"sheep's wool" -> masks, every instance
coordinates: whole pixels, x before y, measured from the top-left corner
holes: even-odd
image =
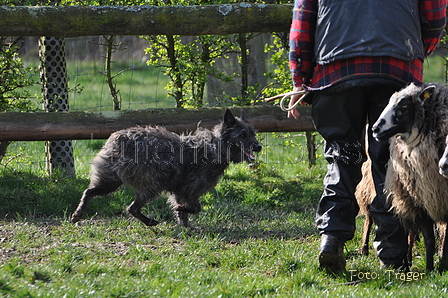
[[[444,139],[448,132],[448,102],[447,91],[445,87],[438,86],[431,98],[423,104],[419,100],[415,100],[415,119],[411,133],[406,139],[397,136],[390,138],[390,159],[388,165],[385,184],[385,191],[390,195],[392,207],[401,219],[414,221],[419,209],[423,209],[436,222],[448,222],[448,180],[438,173],[438,160],[445,147]],[[414,88],[416,98],[424,87]]]

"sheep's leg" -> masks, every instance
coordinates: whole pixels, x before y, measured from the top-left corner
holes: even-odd
[[[145,206],[150,200],[154,199],[157,195],[158,194],[153,194],[149,192],[136,191],[136,197],[132,204],[127,208],[128,212],[147,226],[154,226],[158,224],[159,223],[156,219],[149,218],[141,213],[141,208]]]
[[[420,231],[422,232],[425,246],[426,268],[427,271],[433,271],[434,269],[434,263],[435,245],[434,222],[426,215],[422,218],[421,222],[418,223]],[[413,232],[416,234],[416,231]]]
[[[408,246],[407,259],[409,269],[412,265],[413,253],[413,248],[418,238],[418,230],[417,230],[413,227],[405,230],[408,236]]]
[[[122,183],[117,181],[106,183],[101,183],[98,185],[94,185],[85,190],[78,206],[74,213],[72,214],[71,221],[73,224],[79,221],[85,213],[87,206],[88,202],[94,197],[99,196],[104,196],[115,191],[120,187]]]
[[[371,214],[366,214],[366,218],[364,222],[364,230],[362,236],[362,245],[360,251],[361,254],[365,256],[368,256],[369,254],[369,244],[370,232],[372,228],[373,221],[371,216],[369,215]]]
[[[448,245],[446,237],[447,227],[447,223],[439,223],[438,225],[439,241],[439,250],[440,266],[439,271],[444,271],[448,270]]]

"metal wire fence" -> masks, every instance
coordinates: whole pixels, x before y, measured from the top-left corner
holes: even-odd
[[[112,66],[113,86],[120,94],[122,109],[167,108],[171,108],[177,106],[174,98],[167,89],[170,80],[165,73],[169,66],[151,66],[146,63],[151,57],[143,51],[148,47],[147,41],[136,36],[117,36],[115,43],[121,45],[114,49],[112,56]],[[101,40],[102,37],[74,37],[65,39],[70,111],[103,111],[112,110],[114,105],[112,100],[111,91],[105,76],[105,47]],[[233,80],[222,80],[211,75],[207,79],[204,102],[204,106],[232,105],[231,97],[238,96],[241,85],[241,78],[238,72],[242,69],[237,55],[231,54],[227,57],[219,58],[215,61],[215,67],[222,70],[230,76]],[[271,83],[268,77],[273,68],[270,61],[270,53],[265,53],[263,49],[266,44],[272,41],[269,33],[254,38],[249,43],[250,50],[255,53],[244,67],[248,68],[249,82],[258,92]],[[37,39],[33,37],[26,37],[20,53],[28,67],[39,68],[39,58],[37,48]],[[41,88],[39,84],[39,74],[35,73],[34,78],[37,84],[28,89],[32,95],[33,109],[41,110]]]
[[[259,133],[257,137],[264,149],[257,155],[256,163],[272,166],[303,165],[307,165],[309,160],[306,139],[304,133]],[[7,155],[0,166],[4,168],[8,168],[20,171],[27,171],[32,168],[34,172],[45,171],[46,165],[44,147],[44,142],[34,142],[18,141],[11,144]],[[106,140],[72,140],[75,162],[75,167],[77,174],[84,175],[88,175],[91,162],[93,157],[99,152]],[[322,140],[317,140],[318,152],[322,150]]]
[[[122,44],[113,55],[112,75],[117,75],[114,79],[114,86],[120,93],[122,101],[121,106],[122,110],[134,110],[150,108],[175,108],[175,101],[166,89],[169,79],[164,73],[164,67],[149,66],[146,62],[149,58],[144,51],[147,41],[134,36],[117,37],[116,42]],[[78,37],[65,39],[65,46],[69,92],[68,97],[69,111],[108,111],[113,110],[114,105],[110,92],[110,88],[104,74],[105,48],[101,43],[101,37]],[[264,133],[258,136],[264,148],[258,157],[257,162],[262,164],[277,165],[308,163],[307,143],[304,134],[278,134]],[[0,166],[25,171],[30,168],[35,170],[44,172],[46,167],[45,152],[43,142],[14,142],[10,147],[8,155],[4,158]],[[90,164],[93,157],[101,148],[105,140],[74,140],[73,145],[76,174],[88,175]],[[252,74],[253,81],[257,81],[260,88],[267,84],[267,78],[266,74],[273,66],[268,63],[269,54],[264,55],[262,49],[265,42],[270,39],[266,36],[261,36],[252,42],[257,49],[258,57],[250,60],[247,66]],[[214,99],[205,101],[205,105],[218,105],[225,102],[225,97],[237,92],[241,83],[237,75],[232,82],[218,82],[212,78],[207,86],[207,94],[222,95],[222,101],[218,102]],[[24,60],[27,67],[39,68],[39,58],[37,48],[37,38],[26,37],[20,53]],[[42,110],[42,98],[38,72],[34,76],[37,83],[28,89],[32,95],[33,109]],[[221,67],[227,67],[229,73],[237,70],[239,61],[236,56],[228,59],[221,59],[217,64]]]

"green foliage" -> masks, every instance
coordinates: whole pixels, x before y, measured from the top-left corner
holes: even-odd
[[[265,44],[265,52],[272,53],[271,60],[274,66],[273,71],[265,74],[269,78],[273,81],[272,88],[267,88],[263,90],[263,94],[267,97],[270,97],[278,94],[285,93],[291,91],[292,87],[291,73],[289,69],[288,57],[289,51],[289,35],[285,33],[275,33],[273,36],[273,44]]]
[[[0,37],[0,112],[19,110],[26,110],[30,109],[32,105],[29,99],[29,92],[23,88],[31,86],[34,83],[31,77],[36,71],[32,68],[25,68],[22,61],[18,54],[19,46],[17,45],[21,42],[21,38],[4,37]],[[1,162],[7,151],[10,141],[0,141],[0,162]]]
[[[246,105],[253,104],[260,85],[248,86],[248,56],[247,43],[257,35],[241,33],[227,36],[198,36],[190,38],[175,36],[153,36],[145,37],[149,42],[149,47],[145,50],[152,58],[146,63],[166,68],[165,74],[171,79],[166,88],[171,96],[175,99],[177,107],[200,107],[204,105],[205,85],[209,77],[214,77],[226,82],[230,82],[236,77],[241,77],[241,86],[240,95],[229,99],[235,105]],[[219,70],[213,66],[217,58],[226,58],[229,53],[237,53],[240,67],[240,73],[227,75],[223,70]],[[161,1],[156,5],[199,5],[233,3],[236,1],[209,1],[185,0],[183,1]],[[215,99],[221,103],[229,98]]]
[[[18,44],[21,40],[19,38],[15,39],[14,38],[0,37],[0,111],[23,110],[30,109],[31,104],[28,98],[29,94],[23,87],[31,86],[34,82],[31,77],[36,71],[35,69],[24,67],[22,60],[18,55]]]
[[[234,44],[230,36],[211,36],[207,35],[188,38],[177,36],[166,36],[161,35],[144,37],[149,43],[149,47],[144,51],[152,57],[146,62],[150,65],[155,65],[166,69],[164,73],[171,79],[166,88],[171,96],[176,100],[177,107],[201,107],[204,103],[205,86],[208,76],[212,76],[224,80],[229,80],[229,77],[223,72],[214,67],[214,63],[218,57],[226,57],[226,54],[235,51]]]

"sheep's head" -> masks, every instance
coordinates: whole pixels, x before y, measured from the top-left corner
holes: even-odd
[[[445,146],[446,144],[445,149],[441,158],[439,162],[439,173],[446,178],[448,178],[448,135],[446,138]]]
[[[410,134],[415,121],[416,112],[419,107],[423,106],[426,100],[431,97],[436,87],[435,85],[430,85],[426,87],[419,87],[412,83],[400,91],[393,94],[390,99],[388,104],[372,127],[373,136],[379,141],[383,141],[393,136],[397,135],[404,139],[406,139]]]

